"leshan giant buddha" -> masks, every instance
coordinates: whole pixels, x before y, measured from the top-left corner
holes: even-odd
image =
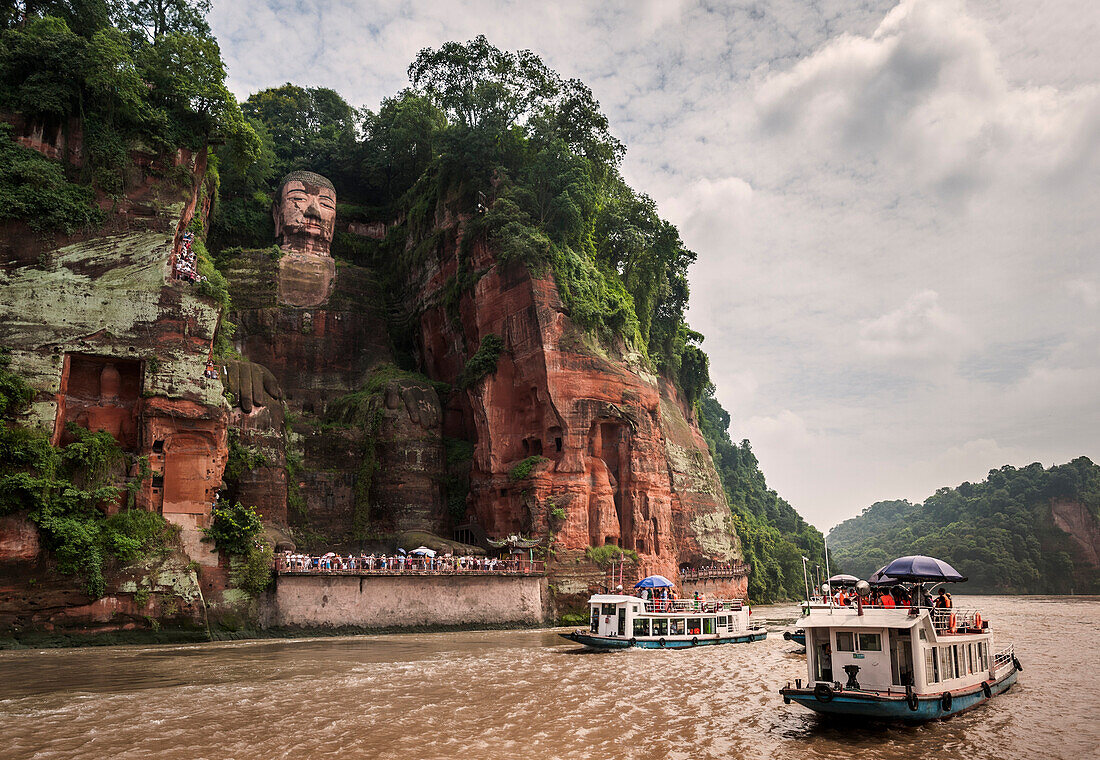
[[[330,295],[335,275],[335,265],[329,251],[334,232],[336,212],[336,195],[334,187],[327,178],[309,171],[295,171],[283,178],[273,206],[276,240],[284,254],[280,260],[279,283],[279,303],[290,306],[313,307],[321,305]]]

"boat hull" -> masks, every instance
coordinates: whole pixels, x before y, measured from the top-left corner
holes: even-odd
[[[893,720],[911,722],[923,722],[950,717],[974,708],[1009,689],[1017,680],[1017,670],[1013,668],[995,681],[986,681],[990,689],[990,696],[986,697],[981,685],[966,689],[951,691],[951,704],[949,708],[944,707],[942,694],[916,696],[916,709],[912,709],[904,695],[890,695],[853,691],[835,691],[827,701],[818,698],[812,689],[786,688],[779,690],[785,701],[793,701],[822,714],[859,717],[882,720]]]
[[[706,639],[690,640],[665,640],[663,644],[660,640],[647,640],[612,638],[600,637],[577,631],[558,634],[563,638],[595,649],[617,649],[636,648],[669,649],[691,648],[718,644],[745,643],[766,639],[767,631],[763,629],[756,629],[743,634]]]

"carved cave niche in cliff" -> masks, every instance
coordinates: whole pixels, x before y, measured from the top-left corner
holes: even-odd
[[[196,431],[173,434],[166,439],[164,444],[163,487],[163,513],[208,514],[210,510],[211,486],[216,484],[213,469],[217,453],[216,441],[211,434]]]
[[[140,444],[138,417],[141,406],[140,394],[143,368],[141,361],[75,353],[67,353],[65,357],[58,399],[58,413],[54,437],[56,445],[64,445],[74,440],[66,429],[69,422],[94,432],[108,431],[124,451],[136,452]]]
[[[562,428],[559,426],[552,426],[547,430],[546,439],[546,448],[550,457],[555,459],[559,458],[564,449]]]
[[[590,479],[589,533],[591,546],[616,545],[633,550],[635,543],[632,506],[628,486],[631,451],[631,427],[623,421],[602,419],[593,422],[589,433]]]

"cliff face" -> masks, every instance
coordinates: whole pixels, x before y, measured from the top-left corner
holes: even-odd
[[[244,444],[263,456],[264,463],[230,485],[309,546],[362,544],[363,538],[405,531],[430,532],[447,539],[505,538],[513,534],[537,537],[553,550],[552,572],[559,590],[581,596],[604,579],[604,570],[587,556],[587,549],[615,545],[638,554],[635,574],[661,573],[676,578],[680,567],[741,559],[729,511],[706,445],[673,386],[650,372],[640,354],[608,348],[572,325],[551,276],[497,264],[492,247],[483,241],[472,245],[467,262],[459,263],[460,221],[442,212],[430,235],[443,241],[420,265],[404,273],[399,291],[381,286],[368,269],[340,262],[329,294],[294,298],[320,304],[308,308],[288,303],[278,285],[277,252],[243,251],[227,265],[240,353],[275,377],[282,397],[259,404],[254,379],[250,411],[235,407],[229,423]],[[393,326],[413,326],[414,361],[420,375],[394,369]],[[471,358],[491,335],[503,346],[489,373],[473,382],[464,371]],[[277,465],[289,461],[291,509],[282,511]],[[455,298],[460,269],[482,273],[474,286]],[[726,583],[726,593],[745,594],[744,577]],[[472,462],[461,456],[462,441],[472,445]],[[279,430],[283,407],[290,421]]]
[[[143,479],[137,465],[114,478],[117,487],[135,484],[134,507],[160,513],[180,530],[174,554],[147,567],[115,569],[107,578],[106,595],[97,600],[87,596],[78,578],[57,574],[33,524],[15,514],[0,525],[0,629],[85,630],[109,631],[149,626],[151,618],[169,623],[205,624],[206,611],[198,592],[197,564],[211,602],[218,603],[226,586],[227,568],[202,540],[227,459],[227,411],[220,381],[204,375],[219,321],[219,306],[194,285],[171,276],[189,224],[209,213],[211,185],[206,182],[206,154],[181,151],[172,156],[134,155],[125,196],[99,199],[108,217],[103,229],[84,233],[58,247],[47,237],[8,235],[0,269],[0,345],[11,350],[11,370],[24,378],[37,394],[18,423],[47,431],[54,446],[70,442],[69,425],[109,432],[132,461],[146,460],[151,473]],[[110,514],[121,505],[105,505]]]
[[[492,537],[520,533],[552,539],[556,583],[567,592],[583,594],[601,573],[584,560],[587,548],[615,545],[638,553],[638,574],[661,573],[676,579],[679,567],[741,558],[726,502],[703,437],[689,418],[673,387],[648,371],[639,355],[622,350],[613,355],[571,324],[551,275],[537,275],[522,266],[499,267],[490,245],[473,244],[467,267],[483,274],[449,314],[444,293],[460,270],[456,231],[415,279],[423,364],[430,377],[458,384],[465,362],[488,335],[501,336],[503,348],[493,373],[461,394],[453,394],[445,416],[447,433],[476,441],[468,506],[478,525]],[[729,590],[744,592],[744,577]]]
[[[400,293],[366,267],[337,262],[315,293],[308,278],[291,278],[278,249],[239,251],[221,261],[234,306],[226,315],[193,284],[171,276],[192,219],[209,213],[211,186],[204,182],[204,156],[178,155],[194,181],[182,187],[156,181],[167,169],[151,164],[100,234],[37,252],[12,237],[0,273],[0,344],[12,349],[12,366],[38,393],[21,424],[48,428],[56,445],[67,442],[67,424],[110,432],[125,452],[148,461],[152,474],[135,490],[135,506],[162,514],[180,528],[179,552],[155,567],[120,569],[109,578],[107,595],[96,601],[77,591],[78,581],[55,574],[30,522],[0,525],[0,626],[67,630],[118,630],[149,625],[149,619],[206,624],[210,608],[228,610],[243,601],[229,586],[229,567],[201,538],[217,495],[257,506],[276,543],[314,548],[391,547],[396,535],[407,532],[469,542],[518,534],[541,539],[550,553],[552,578],[563,603],[580,600],[604,581],[608,544],[638,554],[626,576],[659,573],[677,579],[680,567],[740,560],[740,549],[706,443],[673,385],[652,373],[642,355],[597,340],[572,325],[551,275],[500,264],[484,239],[459,255],[462,220],[443,215],[430,234],[444,241],[402,277]],[[241,358],[221,362],[217,379],[205,372],[222,319],[235,324],[234,344]],[[480,344],[500,341],[500,356],[477,378],[466,371]],[[745,595],[744,576],[724,582],[718,593]],[[461,271],[480,273],[463,292],[455,287]],[[148,202],[149,214],[121,219],[136,207],[134,197]],[[394,329],[401,330],[402,351],[394,350]],[[377,240],[378,232],[368,228],[360,237]],[[140,478],[132,470],[117,485]]]

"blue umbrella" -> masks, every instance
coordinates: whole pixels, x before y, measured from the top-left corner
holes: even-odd
[[[968,580],[947,563],[939,559],[922,555],[913,555],[896,559],[878,572],[900,581],[927,582],[960,582]]]
[[[869,577],[868,582],[873,586],[888,586],[897,584],[900,581],[896,578],[884,574],[885,565]]]
[[[661,575],[654,575],[644,578],[635,584],[634,588],[649,588],[670,587],[674,587],[675,584],[665,577]]]

